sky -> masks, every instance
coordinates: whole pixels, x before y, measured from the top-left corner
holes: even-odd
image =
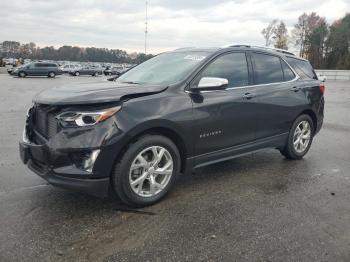
[[[147,52],[154,54],[182,47],[197,46],[223,46],[229,44],[239,44],[264,45],[264,40],[261,31],[273,19],[283,20],[290,31],[300,15],[304,12],[316,12],[330,23],[350,12],[350,0],[238,0],[234,1],[218,0],[148,0],[148,47]],[[100,47],[124,49],[129,52],[144,52],[145,8],[145,0],[1,0],[0,9],[0,42],[7,40],[14,40],[23,43],[34,42],[41,46],[51,46],[74,45],[86,47]]]

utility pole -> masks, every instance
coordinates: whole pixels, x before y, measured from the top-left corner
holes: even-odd
[[[145,38],[144,49],[145,54],[147,54],[147,42],[148,26],[148,1],[146,1],[146,6],[145,21]]]

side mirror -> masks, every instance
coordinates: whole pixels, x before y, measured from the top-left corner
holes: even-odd
[[[201,78],[198,84],[198,86],[194,86],[193,89],[196,90],[204,90],[202,91],[211,90],[221,90],[225,89],[228,85],[228,80],[224,78],[210,77],[205,77]]]

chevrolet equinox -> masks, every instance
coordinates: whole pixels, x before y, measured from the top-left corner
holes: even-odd
[[[241,45],[222,48],[185,48],[161,54],[135,67],[115,80],[49,89],[37,94],[33,100],[33,105],[28,111],[20,149],[21,159],[30,169],[53,185],[103,197],[112,189],[127,205],[140,206],[151,205],[164,197],[169,191],[178,175],[190,173],[193,169],[267,148],[276,148],[286,159],[300,159],[308,152],[314,136],[322,127],[324,107],[324,84],[318,80],[314,70],[308,61],[297,57],[288,51]]]

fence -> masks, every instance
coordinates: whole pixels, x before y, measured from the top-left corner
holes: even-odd
[[[329,80],[335,80],[350,81],[350,70],[325,70],[319,69],[321,70],[315,70],[318,75],[322,75],[326,76],[326,79]]]

